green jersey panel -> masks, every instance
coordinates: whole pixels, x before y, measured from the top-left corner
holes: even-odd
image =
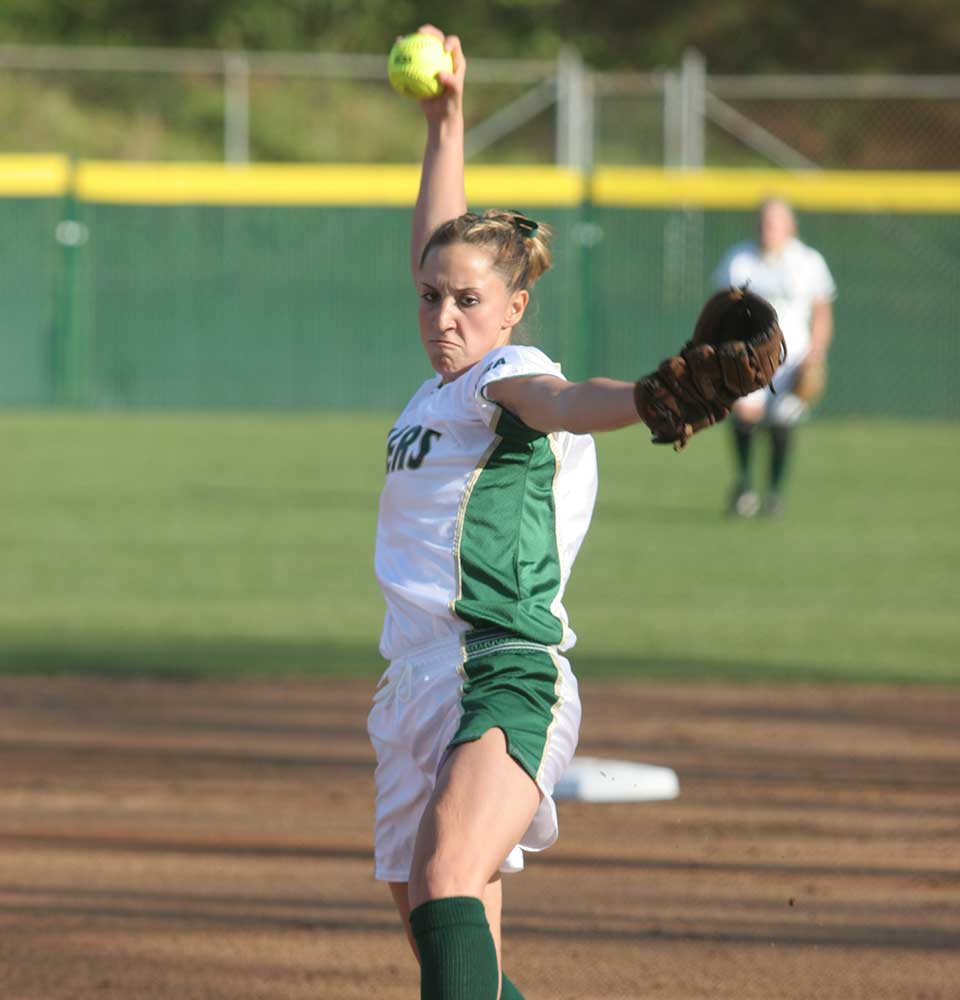
[[[557,646],[563,638],[564,624],[551,608],[561,589],[562,574],[557,541],[557,511],[554,491],[559,465],[551,437],[530,429],[504,410],[494,431],[501,438],[477,474],[463,509],[456,555],[460,590],[453,607],[457,615],[477,628],[497,626],[538,643]]]

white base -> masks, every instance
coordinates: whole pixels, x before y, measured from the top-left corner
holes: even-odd
[[[677,797],[679,793],[679,782],[676,774],[671,768],[606,759],[576,756],[554,788],[554,798],[587,802],[632,802],[669,800]]]

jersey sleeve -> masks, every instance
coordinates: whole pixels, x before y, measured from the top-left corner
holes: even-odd
[[[539,349],[521,345],[508,345],[492,350],[468,372],[451,384],[457,395],[458,407],[463,413],[483,422],[500,435],[513,437],[542,436],[541,432],[528,428],[514,415],[486,397],[485,390],[491,384],[505,379],[544,374],[563,378],[560,365],[552,361]]]
[[[836,298],[837,290],[833,277],[824,258],[818,251],[811,249],[808,263],[811,286],[811,297],[818,301],[832,301]]]

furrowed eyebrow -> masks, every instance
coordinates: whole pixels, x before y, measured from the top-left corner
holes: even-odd
[[[472,286],[468,286],[463,288],[455,288],[451,290],[455,293],[459,295],[467,293],[480,294],[480,289]],[[419,284],[424,290],[439,291],[439,289],[428,282],[422,281]]]

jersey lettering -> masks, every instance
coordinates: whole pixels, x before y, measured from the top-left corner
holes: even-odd
[[[393,428],[387,438],[386,473],[405,468],[415,470],[421,467],[431,448],[433,441],[440,438],[443,434],[429,428],[423,428],[420,424],[407,427]],[[419,439],[419,447],[415,454],[411,453]]]
[[[427,428],[424,431],[420,440],[420,448],[418,454],[410,458],[407,463],[407,467],[411,469],[419,469],[430,450],[431,444],[433,440],[438,439],[443,435],[440,432]]]

